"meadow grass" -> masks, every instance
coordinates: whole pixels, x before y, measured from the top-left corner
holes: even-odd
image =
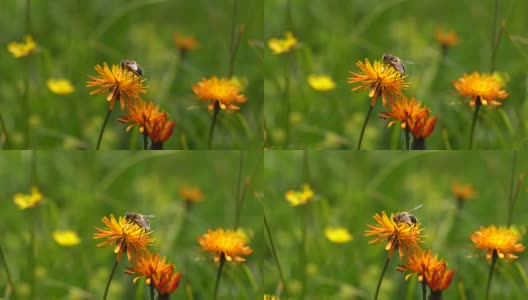
[[[149,249],[153,252],[158,252],[176,265],[175,271],[184,273],[179,288],[171,295],[171,299],[212,299],[217,266],[213,261],[214,255],[204,252],[197,241],[197,237],[217,228],[233,229],[236,224],[248,234],[253,254],[246,256],[247,262],[235,266],[228,262],[224,266],[217,299],[254,299],[262,297],[262,269],[264,243],[261,207],[255,200],[253,192],[243,193],[244,188],[248,191],[257,190],[261,185],[262,156],[260,152],[218,151],[208,153],[167,151],[151,154],[128,151],[111,152],[17,151],[0,155],[2,190],[0,197],[2,201],[0,246],[8,266],[18,299],[102,299],[104,288],[115,260],[113,246],[105,248],[95,247],[101,240],[94,240],[95,227],[104,228],[102,218],[111,214],[122,217],[129,211],[157,215],[149,219],[155,242]],[[124,268],[130,267],[125,254],[118,266],[109,289],[108,299],[148,299],[148,289],[143,278],[133,285],[133,276],[124,274]],[[45,199],[36,208],[21,210],[12,202],[15,193],[28,193],[32,185],[37,185]],[[59,246],[52,237],[52,232],[59,229],[73,230],[81,237],[81,243],[71,247]],[[179,193],[180,185],[200,187],[204,194],[204,199],[188,208]],[[9,288],[3,261],[1,261],[0,290],[4,299],[15,299]]]
[[[508,79],[504,88],[509,94],[500,109],[491,111],[484,107],[479,111],[474,136],[473,149],[522,149],[526,147],[527,127],[523,117],[528,111],[526,99],[526,67],[528,62],[524,11],[528,8],[528,2],[515,0],[499,1],[495,10],[495,1],[476,2],[472,1],[410,1],[406,0],[384,1],[285,1],[272,0],[264,2],[265,18],[264,38],[282,37],[289,30],[298,38],[298,46],[286,55],[275,55],[269,48],[265,53],[264,75],[265,119],[268,130],[270,147],[277,149],[355,149],[369,105],[368,91],[352,92],[353,85],[346,82],[351,75],[348,71],[359,72],[356,62],[366,59],[380,61],[383,53],[391,53],[414,64],[405,64],[411,86],[403,92],[408,96],[413,96],[431,109],[431,116],[439,117],[433,133],[427,140],[428,149],[467,149],[474,110],[467,105],[468,99],[459,96],[452,83],[465,73],[490,72],[493,55],[494,70]],[[387,129],[387,122],[378,118],[378,114],[387,110],[378,103],[374,108],[366,130],[362,149],[404,149],[404,131],[396,125]],[[437,29],[456,31],[460,39],[459,44],[449,48],[446,57],[434,36]],[[315,91],[306,81],[311,74],[327,74],[336,82],[336,88],[327,92]],[[505,26],[499,43],[495,42],[504,22]],[[284,70],[288,60],[288,71]]]
[[[419,205],[424,205],[412,213],[417,217],[426,238],[421,246],[438,254],[455,272],[451,285],[443,294],[444,299],[485,299],[485,288],[490,266],[484,257],[486,253],[475,248],[468,235],[488,225],[507,226],[508,222],[513,156],[511,152],[498,151],[478,152],[427,152],[422,154],[384,151],[355,152],[333,151],[267,151],[265,155],[264,181],[265,213],[290,298],[284,296],[281,277],[272,254],[267,258],[265,273],[271,275],[264,278],[265,293],[280,295],[286,299],[372,299],[388,252],[384,250],[385,243],[374,245],[368,243],[373,237],[364,236],[368,224],[376,224],[373,216],[384,211],[388,214],[410,210]],[[509,264],[499,259],[491,282],[490,299],[523,299],[528,289],[525,254],[520,252],[520,260]],[[404,273],[396,271],[397,266],[403,264],[395,250],[381,285],[379,299],[422,299],[421,286],[415,275],[406,282]],[[285,199],[285,191],[298,190],[303,182],[309,182],[316,195],[306,206],[291,207]],[[526,194],[526,184],[521,184],[518,200],[511,214],[511,224],[515,225],[525,238],[527,205],[523,199]],[[451,191],[453,181],[473,185],[477,196],[466,201],[461,209],[457,211],[457,202]],[[343,244],[332,243],[325,236],[324,229],[329,226],[344,226],[353,236],[353,240]],[[526,155],[518,155],[513,183],[514,193],[518,185],[518,179],[526,174],[528,163]],[[306,225],[302,217],[302,209],[308,209]],[[305,250],[304,262],[299,252]],[[520,242],[526,245],[526,239],[522,238]],[[283,168],[286,160],[289,168]]]
[[[90,89],[85,87],[89,75],[98,75],[93,68],[100,63],[117,64],[123,59],[133,59],[141,65],[149,92],[142,95],[145,100],[152,101],[169,113],[171,120],[176,120],[176,125],[172,136],[166,144],[164,149],[207,149],[211,116],[206,103],[197,100],[190,85],[212,76],[226,77],[232,73],[248,84],[242,92],[248,100],[235,115],[222,112],[218,115],[213,145],[214,149],[239,149],[258,148],[262,146],[262,121],[263,99],[262,76],[262,48],[252,41],[262,40],[263,15],[261,10],[263,1],[238,1],[236,18],[233,11],[234,1],[176,1],[160,0],[138,1],[31,1],[5,1],[0,12],[0,25],[3,33],[0,39],[3,49],[0,53],[0,68],[2,72],[0,100],[3,127],[10,138],[6,145],[3,133],[1,139],[3,149],[36,149],[94,149],[108,106],[104,96],[89,96]],[[140,149],[143,145],[142,137],[137,135],[137,127],[130,133],[125,132],[125,126],[117,121],[117,117],[126,113],[116,108],[109,121],[100,149]],[[7,51],[7,44],[12,41],[22,41],[25,34],[31,34],[38,46],[36,52],[27,57],[16,59]],[[182,57],[174,42],[174,35],[178,32],[196,37],[200,46]],[[46,86],[47,79],[57,77],[70,80],[75,88],[73,93],[62,96],[52,93]],[[236,56],[231,56],[233,23],[237,33],[243,28]]]

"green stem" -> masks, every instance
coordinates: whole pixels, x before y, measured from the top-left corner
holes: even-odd
[[[233,9],[233,13],[232,24],[231,33],[230,56],[229,61],[228,78],[229,78],[233,75],[234,71],[235,58],[238,50],[239,49],[240,35],[242,34],[237,34],[236,26],[237,24],[238,1],[239,0],[234,0]]]
[[[302,208],[302,215],[303,213],[302,219],[301,246],[299,255],[300,259],[301,275],[301,295],[300,299],[305,299],[306,289],[307,285],[306,262],[306,256],[307,234],[307,228],[308,210],[308,206],[306,203]]]
[[[390,260],[391,259],[387,256],[382,272],[378,281],[375,293],[374,300],[377,300],[378,298],[379,293],[382,281],[385,273],[389,264]]]
[[[470,138],[469,143],[469,150],[473,149],[472,148],[474,133],[476,125],[477,117],[479,110],[481,106],[480,96],[477,96],[475,107],[475,109],[471,126]]]
[[[222,253],[220,260],[219,266],[215,283],[214,294],[214,298],[212,299],[216,300],[217,298],[218,289],[221,276],[223,267],[225,262],[225,258],[223,254]]]
[[[145,127],[143,134],[143,140],[144,146],[144,150],[147,150],[148,148],[148,134],[146,130],[146,129]]]
[[[284,145],[287,150],[290,139],[290,123],[289,119],[291,111],[291,106],[289,97],[290,79],[290,57],[291,57],[290,53],[286,53],[284,60],[285,60],[284,65],[285,70],[284,71],[285,80],[283,94],[283,102],[285,106],[284,108],[285,120],[285,140]]]
[[[30,231],[30,253],[29,260],[30,280],[29,278],[30,284],[30,299],[36,299],[35,296],[36,292],[35,283],[36,258],[36,233],[37,221],[36,208],[30,209],[30,213],[32,221],[30,225],[31,226]]]
[[[208,148],[210,151],[212,145],[212,141],[214,130],[215,125],[218,113],[220,109],[219,102],[217,101],[215,101],[213,112],[213,114],[210,127],[208,141]]]
[[[493,73],[495,65],[496,49],[496,43],[498,43],[498,37],[496,41],[496,31],[498,15],[498,0],[494,0],[494,12],[492,29],[491,46],[491,58],[490,69],[490,73]]]
[[[108,293],[110,285],[111,282],[114,275],[116,269],[118,265],[119,261],[116,259],[115,263],[112,269],[106,285],[103,297],[103,300],[106,300]]]
[[[8,266],[7,261],[6,259],[2,248],[0,244],[0,256],[2,260],[3,265],[6,272],[6,275],[9,286],[11,288],[14,300],[15,298],[16,300],[16,293],[15,288]]]
[[[514,185],[516,170],[515,172],[517,152],[513,151],[512,171],[511,175],[510,192],[508,204],[507,226],[508,227],[510,227],[513,213],[513,209],[515,205],[516,199],[516,194],[518,194],[514,191],[515,189],[515,183]]]
[[[361,130],[359,139],[358,141],[357,150],[361,150],[361,146],[365,130],[369,119],[372,112],[374,106],[373,105],[369,105],[369,109],[366,116]]]
[[[289,296],[285,279],[284,274],[281,267],[273,239],[271,232],[270,226],[269,225],[265,213],[264,215],[264,224],[266,232],[267,233],[270,244],[270,248],[271,248],[274,259],[279,272],[280,279],[282,283],[284,289],[284,293],[285,299],[289,299]]]
[[[2,133],[3,133],[5,137],[5,141],[4,146],[5,144],[6,148],[9,148],[9,142],[8,135],[4,120],[2,115],[0,112],[0,125],[2,128]]]
[[[235,215],[234,230],[237,230],[239,223],[241,206],[241,202],[244,200],[240,198],[241,191],[240,190],[242,179],[243,168],[244,152],[243,150],[239,150],[240,152],[239,166],[237,182],[237,186],[235,202]]]
[[[410,150],[410,132],[408,128],[408,126],[406,126],[405,131],[405,146],[406,144],[405,148],[406,150]]]
[[[426,286],[427,288],[427,284],[424,277],[424,280],[422,282],[422,300],[426,300],[427,291]]]
[[[493,251],[493,252],[491,264],[489,273],[488,278],[486,292],[486,298],[484,299],[488,300],[489,298],[489,292],[491,284],[492,277],[496,262],[498,258],[498,256],[495,249],[494,251]]]
[[[96,150],[99,150],[100,148],[100,146],[107,123],[112,111],[112,109],[109,109],[104,120],[101,130],[99,134],[98,141],[97,140]]]
[[[151,285],[150,283],[149,288],[150,300],[154,300],[154,285],[151,281]]]

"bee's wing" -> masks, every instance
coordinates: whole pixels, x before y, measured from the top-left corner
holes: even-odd
[[[403,74],[405,73],[405,69],[404,64],[400,61],[393,61],[392,64],[396,70],[397,70],[401,73]]]
[[[414,211],[422,207],[424,205],[422,204],[421,204],[416,207],[408,211],[410,212]]]
[[[152,217],[156,217],[156,215],[142,215],[145,217],[151,218]]]

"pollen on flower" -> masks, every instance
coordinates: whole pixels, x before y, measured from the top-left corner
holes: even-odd
[[[253,251],[250,247],[245,244],[248,242],[246,235],[240,231],[226,230],[222,228],[214,230],[209,229],[207,233],[197,238],[204,251],[215,254],[214,262],[218,262],[223,259],[236,265],[239,262],[244,262],[245,260],[244,256],[250,255]]]
[[[202,78],[202,81],[192,85],[192,89],[197,96],[199,100],[209,102],[209,110],[212,110],[217,103],[221,109],[231,113],[240,109],[241,108],[235,104],[244,103],[248,100],[243,94],[240,94],[240,85],[227,78],[219,78],[214,76],[209,79]]]
[[[89,95],[96,95],[107,94],[106,100],[110,102],[109,107],[112,110],[116,101],[120,101],[121,109],[124,110],[126,104],[136,100],[141,99],[140,94],[145,93],[148,86],[144,86],[143,83],[145,80],[133,73],[123,68],[119,65],[112,65],[111,70],[108,66],[106,62],[102,66],[98,65],[94,68],[100,75],[98,78],[90,75],[87,76],[92,80],[87,82],[86,87],[95,87],[95,90],[91,91]]]
[[[372,65],[369,60],[365,58],[365,62],[359,61],[356,64],[362,72],[361,73],[349,72],[354,76],[347,79],[349,83],[353,84],[358,83],[358,86],[352,88],[352,91],[356,91],[369,90],[369,98],[371,98],[371,106],[374,106],[379,96],[381,96],[383,105],[384,107],[388,101],[391,101],[402,94],[402,89],[406,88],[411,84],[408,82],[404,82],[408,75],[403,75],[394,68],[380,61],[375,61]]]

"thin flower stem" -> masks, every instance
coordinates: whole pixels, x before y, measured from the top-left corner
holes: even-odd
[[[4,254],[3,250],[0,243],[0,254],[4,268],[6,272],[6,275],[9,286],[10,287],[12,291],[13,299],[16,299],[16,294],[15,287],[13,283],[12,279],[8,266],[7,261]]]
[[[308,211],[308,205],[303,205],[302,210],[302,219],[301,246],[299,255],[300,259],[301,275],[301,295],[300,299],[305,299],[306,289],[307,286],[306,281],[306,256],[307,234],[307,225],[308,219],[307,221]]]
[[[31,217],[30,217],[32,221],[30,225],[30,253],[29,258],[30,272],[31,272],[29,281],[30,285],[30,299],[35,299],[35,293],[36,295],[35,286],[35,280],[36,258],[36,239],[35,234],[36,236],[37,220],[36,211],[37,207],[36,208],[30,209],[30,213]]]
[[[244,200],[240,198],[241,193],[240,188],[242,180],[243,167],[244,155],[244,151],[240,149],[239,170],[238,169],[237,187],[235,201],[235,213],[234,230],[237,230],[239,223],[241,206],[242,206],[241,202]]]
[[[30,64],[29,57],[26,57],[25,61],[26,65],[23,83],[23,89],[22,93],[23,93],[22,97],[23,99],[22,104],[23,114],[25,117],[24,131],[25,141],[25,148],[29,150],[31,141],[30,140],[30,116],[29,93],[29,86],[30,68]],[[29,0],[28,3],[29,6]]]
[[[152,282],[149,286],[150,300],[154,300],[154,286]]]
[[[426,286],[427,288],[427,284],[424,277],[424,280],[422,282],[422,300],[426,300],[427,291]]]
[[[213,114],[210,127],[208,141],[208,148],[210,151],[212,145],[212,141],[214,130],[215,125],[218,113],[220,109],[219,102],[217,101],[215,101],[214,109],[213,110]]]
[[[511,176],[510,188],[510,192],[508,204],[508,211],[506,227],[510,227],[512,218],[514,205],[516,201],[517,196],[513,196],[517,193],[514,192],[515,188],[514,186],[515,178],[516,170],[515,172],[517,152],[513,151],[512,171]]]
[[[491,284],[491,281],[495,266],[498,256],[496,252],[496,250],[493,251],[492,259],[491,263],[490,270],[488,277],[486,292],[486,298],[484,299],[488,300],[489,298],[489,292]]]
[[[495,65],[496,49],[496,42],[498,45],[498,37],[496,41],[496,31],[498,15],[498,0],[494,0],[494,12],[492,28],[491,47],[491,58],[490,69],[490,73],[493,73]]]
[[[476,125],[477,117],[481,104],[480,98],[481,97],[477,96],[476,104],[475,105],[475,109],[472,122],[470,135],[469,146],[469,150],[473,149],[472,148],[474,133]]]
[[[361,150],[361,146],[365,130],[369,119],[373,109],[373,105],[369,105],[369,109],[366,116],[361,130],[359,139],[358,141],[357,150]]]
[[[289,299],[289,295],[287,289],[287,285],[285,279],[284,274],[281,267],[273,239],[271,232],[270,226],[269,225],[265,213],[264,215],[264,224],[266,232],[267,233],[270,245],[275,262],[276,265],[278,269],[280,278],[281,281],[283,286],[285,299]]]
[[[240,39],[240,31],[238,35],[237,32],[236,27],[237,23],[238,4],[238,0],[234,0],[233,7],[233,11],[232,24],[231,33],[230,56],[229,61],[228,78],[229,78],[233,75],[234,71],[235,58],[238,51]]]
[[[114,275],[115,271],[117,268],[119,261],[116,259],[115,263],[112,269],[106,285],[103,297],[103,300],[106,300],[108,293],[110,285],[111,282]]]
[[[147,150],[148,148],[148,134],[146,130],[146,128],[143,133],[143,138],[144,150]]]
[[[387,256],[382,272],[378,281],[375,293],[374,300],[377,300],[378,298],[379,293],[382,281],[385,273],[389,264],[390,260],[391,259]]]
[[[212,299],[216,300],[217,298],[218,289],[221,276],[223,267],[225,262],[225,258],[223,254],[222,253],[220,260],[217,275],[215,283],[214,294],[214,298]]]
[[[286,53],[284,60],[285,60],[284,65],[284,72],[285,80],[283,94],[283,102],[285,106],[284,108],[285,122],[285,141],[284,143],[286,149],[289,143],[290,137],[290,124],[289,119],[291,108],[289,96],[290,80],[290,57],[291,57],[290,53]]]
[[[8,135],[4,120],[2,115],[0,112],[0,125],[2,128],[2,133],[3,133],[5,137],[5,141],[4,146],[5,144],[6,148],[9,148],[9,142]]]
[[[406,126],[405,131],[405,146],[406,144],[405,148],[406,150],[410,150],[410,132],[408,128],[408,126]]]
[[[100,146],[107,123],[112,111],[112,109],[109,109],[107,113],[101,129],[98,139],[96,147],[96,150],[99,150],[100,148]]]

